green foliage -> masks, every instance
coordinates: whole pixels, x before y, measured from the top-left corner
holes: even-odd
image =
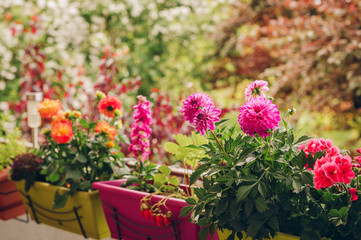
[[[206,239],[206,231],[211,232],[212,228],[229,229],[233,231],[233,235],[228,239],[232,239],[234,235],[242,236],[242,231],[254,239],[273,237],[277,231],[286,232],[300,236],[302,240],[307,239],[318,239],[322,237],[334,239],[360,239],[361,233],[357,228],[361,223],[359,215],[360,203],[351,204],[350,195],[345,187],[332,187],[322,190],[318,190],[313,187],[313,173],[305,169],[305,165],[313,166],[316,160],[324,156],[325,152],[317,152],[314,156],[298,150],[298,145],[309,139],[306,135],[296,139],[293,129],[277,130],[265,138],[246,136],[236,127],[224,128],[220,125],[216,127],[215,134],[220,145],[210,134],[208,143],[198,147],[206,152],[206,156],[200,161],[201,165],[192,173],[190,180],[191,185],[201,177],[203,181],[203,186],[194,188],[198,201],[187,201],[191,206],[185,207],[182,211],[182,216],[187,216],[191,213],[191,218],[197,222],[205,230],[198,235],[202,239]]]
[[[196,134],[196,132],[192,132],[192,136],[187,136],[182,134],[178,134],[173,137],[177,143],[169,142],[165,143],[164,146],[165,150],[170,153],[175,155],[178,160],[183,160],[185,164],[192,166],[194,169],[198,164],[201,159],[207,156],[204,150],[198,147],[208,143],[208,140],[200,134]]]
[[[26,151],[25,142],[20,139],[21,135],[20,131],[16,128],[11,131],[10,129],[9,131],[9,125],[11,125],[11,120],[10,122],[9,116],[2,112],[0,112],[0,171],[9,166],[10,166],[13,160],[12,159],[16,156]]]
[[[42,146],[37,155],[45,161],[42,167],[41,174],[45,176],[45,180],[54,185],[68,187],[70,191],[62,194],[59,192],[56,193],[54,200],[53,208],[58,208],[66,205],[67,196],[71,196],[77,191],[87,191],[91,190],[91,183],[95,181],[103,181],[118,177],[122,174],[129,172],[124,163],[124,155],[119,152],[120,148],[117,143],[114,144],[107,133],[101,131],[95,132],[95,127],[98,123],[90,122],[84,118],[75,117],[74,112],[70,112],[69,117],[63,121],[69,120],[72,126],[74,134],[69,143],[64,144],[58,143],[54,140],[49,131],[44,131],[47,142]],[[112,119],[110,124],[114,124],[117,119]],[[123,169],[120,172],[119,168]]]

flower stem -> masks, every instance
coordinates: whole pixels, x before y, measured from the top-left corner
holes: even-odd
[[[223,152],[226,157],[230,157],[228,155],[221,144],[220,143],[218,139],[212,130],[210,130],[211,133],[213,137],[216,141],[217,145],[221,148]]]

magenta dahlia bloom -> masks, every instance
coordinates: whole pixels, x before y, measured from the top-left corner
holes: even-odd
[[[279,111],[277,105],[273,104],[271,100],[267,100],[264,98],[254,98],[244,104],[240,109],[240,113],[238,119],[238,121],[243,131],[248,135],[253,136],[257,133],[262,137],[266,137],[270,135],[268,130],[272,129],[276,129],[280,120],[281,120]]]
[[[266,81],[261,80],[257,80],[249,84],[245,90],[245,97],[247,102],[253,98],[258,98],[260,97],[265,98],[265,96],[264,92],[269,91],[268,84],[268,82]]]
[[[200,132],[203,136],[207,129],[214,130],[215,128],[215,122],[221,121],[220,120],[218,116],[219,116],[221,112],[222,111],[218,110],[211,106],[207,106],[205,107],[200,109],[197,113],[193,120],[194,125],[197,132]]]
[[[150,102],[146,98],[142,96],[136,97],[139,99],[138,104],[133,107],[134,110],[133,114],[134,122],[132,125],[131,144],[129,147],[129,151],[137,157],[141,155],[142,156],[141,161],[145,162],[150,153],[150,147],[149,138],[152,132],[150,126],[152,122],[150,107]]]
[[[190,123],[195,127],[196,131],[201,133],[203,135],[208,129],[213,130],[215,129],[215,122],[220,121],[219,116],[221,112],[215,108],[215,104],[214,104],[212,99],[207,95],[203,93],[196,93],[187,97],[183,103],[181,111],[186,121]]]
[[[214,108],[215,106],[212,99],[206,94],[197,92],[191,95],[186,98],[181,108],[181,111],[186,121],[189,121],[192,125],[198,111],[202,108],[209,106]]]

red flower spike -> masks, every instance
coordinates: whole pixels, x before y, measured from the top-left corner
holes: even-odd
[[[150,214],[150,218],[155,224],[156,222],[156,220],[157,216],[155,212],[151,212]]]
[[[156,222],[157,226],[162,227],[166,226],[164,224],[164,217],[162,215],[158,215],[156,218]]]
[[[171,219],[170,217],[164,217],[164,225],[167,226],[171,225],[172,224]]]
[[[145,209],[144,212],[144,217],[147,219],[151,218],[150,217],[150,210],[149,209]]]

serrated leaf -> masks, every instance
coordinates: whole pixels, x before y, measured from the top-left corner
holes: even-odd
[[[170,142],[166,142],[164,145],[164,150],[169,153],[173,154],[177,154],[178,153],[179,145],[175,144],[177,143]]]
[[[190,177],[189,182],[190,180],[189,185],[191,185],[196,181],[197,181],[207,168],[205,165],[202,165],[196,169],[197,170],[193,172]]]
[[[157,169],[166,176],[169,176],[171,172],[171,170],[169,169],[170,168],[164,165],[161,166]]]
[[[82,119],[79,119],[79,121],[80,125],[84,128],[89,128],[89,126],[88,122],[84,119],[80,118]]]
[[[264,182],[260,181],[262,182],[259,182],[258,186],[258,190],[262,197],[266,198],[267,192],[267,187]]]
[[[206,227],[201,229],[200,229],[199,233],[198,236],[199,234],[199,239],[201,240],[205,240],[207,239],[208,231],[208,227]]]
[[[254,201],[255,205],[255,206],[258,212],[262,213],[268,209],[270,208],[267,207],[266,200],[260,197],[259,197]]]
[[[187,217],[191,212],[194,208],[194,206],[186,206],[181,209],[181,213],[180,216],[185,217]]]
[[[228,200],[226,198],[222,198],[218,203],[216,207],[216,216],[218,216],[225,212],[227,208],[228,204]]]
[[[178,135],[174,135],[174,138],[178,144],[182,147],[184,147],[188,145],[191,145],[193,143],[191,138],[185,135],[181,134],[176,134]]]
[[[252,212],[253,208],[253,204],[252,201],[248,200],[247,199],[245,205],[245,209],[246,217],[248,218]]]
[[[154,185],[157,189],[158,188],[163,185],[166,181],[166,177],[162,174],[158,174],[160,173],[154,175]]]
[[[180,185],[180,181],[178,177],[174,176],[173,175],[170,179],[169,177],[169,183],[175,186],[179,186]]]
[[[250,185],[246,185],[241,187],[237,190],[236,197],[236,201],[239,202],[245,199],[248,195],[252,189],[256,184],[255,182],[254,184]]]
[[[198,147],[202,145],[204,145],[208,143],[209,142],[207,138],[206,139],[203,135],[199,134],[195,133],[197,132],[192,131],[192,137],[194,145]]]
[[[197,201],[193,198],[188,198],[185,200],[187,204],[192,205],[196,205],[197,203]]]
[[[254,237],[259,231],[263,226],[267,219],[267,217],[265,216],[259,215],[261,214],[257,214],[250,217],[250,223],[248,227],[246,232],[248,236]]]
[[[301,143],[309,139],[312,139],[310,137],[303,135],[305,136],[301,136],[295,143],[296,144]]]

